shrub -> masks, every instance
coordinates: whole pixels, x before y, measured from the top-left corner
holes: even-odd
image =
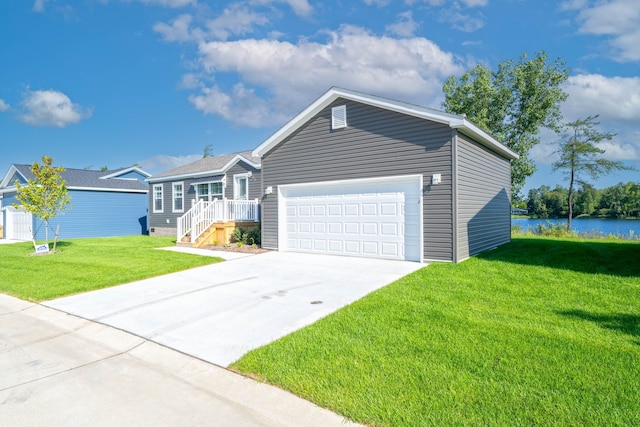
[[[242,244],[257,245],[261,244],[261,234],[259,229],[252,229],[247,231],[239,227],[233,231],[232,237],[234,242],[241,242]]]

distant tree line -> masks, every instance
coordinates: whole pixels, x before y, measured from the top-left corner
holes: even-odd
[[[585,183],[574,192],[573,199],[573,216],[587,216],[603,218],[640,218],[640,183],[629,182],[625,184],[621,183],[604,189],[597,189],[590,185]],[[568,200],[568,189],[559,185],[554,188],[544,185],[536,189],[530,189],[526,203],[529,214],[541,218],[567,218],[569,213]]]

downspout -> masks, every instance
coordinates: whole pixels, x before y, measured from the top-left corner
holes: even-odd
[[[459,262],[458,241],[458,181],[457,177],[458,161],[457,149],[458,145],[458,134],[456,129],[452,129],[452,154],[451,158],[452,186],[452,227],[453,239],[452,243],[453,257],[453,262],[457,264]]]

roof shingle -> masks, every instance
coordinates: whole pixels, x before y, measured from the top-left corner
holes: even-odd
[[[205,157],[194,162],[151,176],[148,180],[151,181],[155,181],[159,178],[179,176],[193,174],[201,174],[207,172],[214,174],[220,173],[224,167],[228,165],[233,159],[239,156],[254,164],[260,165],[261,161],[260,157],[256,157],[252,155],[252,150],[208,157]]]
[[[148,187],[145,183],[135,179],[126,179],[114,177],[105,179],[103,177],[116,174],[129,168],[122,168],[117,170],[99,171],[80,169],[66,169],[61,175],[66,182],[68,188],[76,189],[78,188],[95,189],[122,190],[147,191]],[[22,165],[14,164],[13,166],[27,179],[32,179],[34,176],[31,171],[31,165]]]

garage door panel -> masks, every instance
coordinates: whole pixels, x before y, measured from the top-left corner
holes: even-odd
[[[378,235],[378,228],[376,223],[363,223],[362,226],[362,235]]]
[[[366,255],[377,255],[379,254],[378,249],[378,243],[376,242],[372,242],[364,241],[366,242],[362,242],[362,253]]]
[[[380,206],[380,214],[384,216],[391,215],[395,216],[399,214],[398,203],[381,203]]]
[[[340,254],[344,250],[343,247],[343,242],[340,240],[329,240],[329,242],[328,251],[331,252]]]
[[[314,205],[313,208],[313,215],[316,216],[325,216],[326,214],[326,205],[322,204],[318,205]]]
[[[359,205],[355,203],[349,203],[344,205],[344,214],[347,216],[358,216],[359,214],[360,208],[359,210]]]
[[[316,239],[318,240],[314,240],[314,250],[321,251],[326,251],[327,249],[327,242],[324,240],[320,240]]]
[[[358,234],[359,232],[359,223],[348,222],[344,224],[345,234]]]
[[[399,235],[399,229],[402,225],[403,224],[391,223],[382,223],[381,226],[380,234],[384,236],[393,236],[395,237]]]
[[[299,205],[297,211],[297,216],[301,217],[306,216],[311,216],[311,205]]]
[[[314,233],[321,233],[321,234],[326,232],[326,224],[323,222],[314,222],[313,225],[313,229]]]
[[[310,250],[312,247],[312,239],[300,238],[298,240],[298,249],[303,250]]]
[[[373,216],[377,216],[378,214],[378,204],[374,203],[362,203],[361,206],[361,215],[365,216],[369,215]]]
[[[382,243],[381,246],[381,254],[389,256],[396,257],[400,256],[399,245],[396,243]]]
[[[311,231],[311,222],[299,222],[298,225],[298,231],[301,233],[310,233]]]
[[[419,260],[420,248],[420,225],[421,221],[420,202],[421,193],[418,179],[413,178],[405,181],[383,182],[326,183],[326,187],[315,185],[297,187],[283,191],[286,215],[284,229],[286,233],[285,240],[287,244],[286,250],[387,258]]]

